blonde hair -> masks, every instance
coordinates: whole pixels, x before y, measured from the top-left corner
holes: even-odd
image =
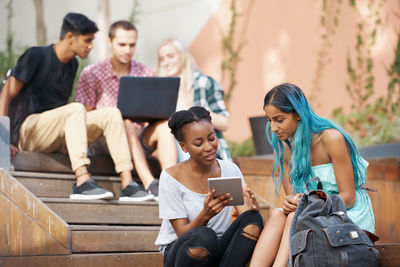
[[[195,62],[193,58],[185,46],[181,42],[176,39],[171,38],[164,41],[158,48],[158,55],[162,47],[168,45],[172,45],[177,51],[181,57],[181,65],[179,71],[179,76],[181,80],[179,89],[191,90],[194,80],[194,72],[197,67]],[[160,61],[158,58],[157,71],[159,76],[166,76],[164,71],[160,65]]]

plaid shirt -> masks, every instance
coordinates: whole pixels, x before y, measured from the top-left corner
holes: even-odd
[[[118,78],[112,69],[111,58],[105,60],[85,67],[81,73],[75,95],[74,100],[88,106],[90,106],[96,109],[104,107],[116,107],[117,105],[119,82]],[[154,76],[154,71],[150,68],[131,59],[131,66],[129,76]]]
[[[226,109],[224,101],[224,92],[222,88],[215,80],[210,77],[203,74],[198,71],[196,71],[194,75],[194,79],[193,88],[194,99],[193,104],[195,106],[201,106],[217,114],[222,115],[227,117],[230,116]],[[214,129],[219,142],[218,153],[218,157],[222,159],[231,159],[231,156],[228,145],[221,132],[215,129]]]

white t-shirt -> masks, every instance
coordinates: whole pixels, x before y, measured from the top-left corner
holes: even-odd
[[[160,251],[163,255],[167,245],[174,241],[178,238],[170,222],[170,219],[187,218],[189,222],[193,221],[196,218],[203,208],[204,200],[207,194],[202,194],[191,191],[164,170],[163,170],[160,176],[159,193],[159,216],[162,220],[160,231],[155,243],[159,248]],[[222,235],[230,225],[232,213],[232,206],[227,206],[218,214],[209,220],[207,226],[213,229],[219,237]],[[217,159],[221,169],[221,177],[226,177],[239,176],[242,180],[242,184],[244,184],[243,176],[237,165],[235,165],[231,160],[221,160]]]

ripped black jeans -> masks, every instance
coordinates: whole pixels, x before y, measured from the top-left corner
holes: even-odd
[[[210,266],[219,266],[240,267],[245,265],[251,257],[258,238],[263,228],[263,221],[261,215],[256,211],[246,211],[239,216],[219,239],[216,234],[211,228],[203,226],[195,228],[187,232],[174,242],[168,245],[164,253],[164,267],[187,267]],[[245,236],[242,230],[249,225],[254,225],[259,228],[259,232],[258,236],[251,238]],[[207,253],[207,257],[200,258],[192,256],[189,251],[190,248],[199,248],[204,249]]]

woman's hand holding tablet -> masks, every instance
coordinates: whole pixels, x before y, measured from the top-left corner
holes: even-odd
[[[244,203],[243,195],[242,182],[241,177],[220,177],[218,178],[209,178],[208,181],[209,189],[211,192],[214,188],[215,190],[214,197],[217,197],[224,194],[229,193],[230,193],[231,198],[233,199],[228,205],[228,206],[232,206],[243,205]]]

